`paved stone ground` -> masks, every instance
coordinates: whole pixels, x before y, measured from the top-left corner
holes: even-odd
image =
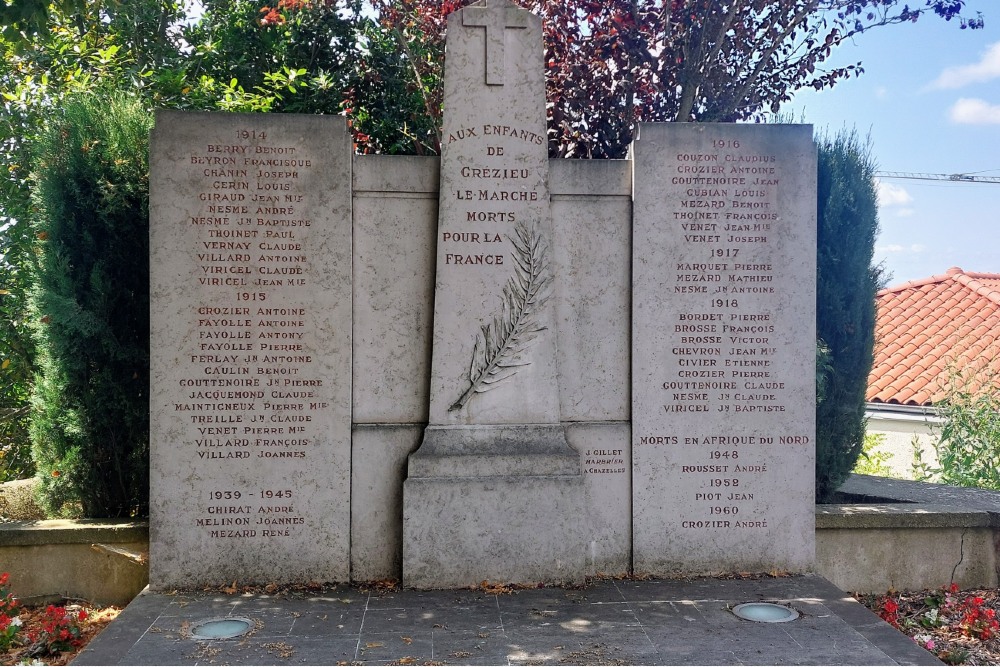
[[[364,593],[347,586],[321,597],[191,594],[141,594],[72,664],[81,665],[365,664],[526,665],[691,665],[824,665],[937,665],[935,658],[821,577],[807,575],[753,580],[700,579],[696,580],[602,581],[582,589],[544,588],[497,595],[471,590]],[[190,628],[201,621],[226,616],[246,617],[257,626],[248,636],[229,640],[201,641],[190,638]],[[792,622],[772,624],[743,621],[729,611],[733,605],[756,601],[788,603],[802,615]]]

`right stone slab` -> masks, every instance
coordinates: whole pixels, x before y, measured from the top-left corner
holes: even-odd
[[[641,124],[634,148],[633,335],[632,347],[633,535],[635,572],[652,574],[732,572],[809,571],[814,561],[816,186],[816,152],[811,125]]]

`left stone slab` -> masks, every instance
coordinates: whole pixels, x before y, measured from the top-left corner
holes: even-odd
[[[351,142],[343,117],[198,113],[165,111],[158,113],[150,147],[151,347],[151,496],[150,583],[156,589],[242,582],[346,581],[349,577],[352,329]]]

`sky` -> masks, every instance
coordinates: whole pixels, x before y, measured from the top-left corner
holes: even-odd
[[[916,23],[887,26],[860,36],[835,50],[828,63],[839,65],[861,61],[866,72],[825,91],[801,91],[781,112],[791,112],[797,123],[804,112],[804,121],[832,133],[846,127],[872,139],[872,153],[880,171],[973,175],[1000,178],[1000,3],[995,0],[966,0],[967,15],[982,12],[987,26],[980,30],[961,30],[956,21],[946,22],[934,16],[925,16]],[[968,272],[1000,273],[1000,185],[883,178],[879,182],[881,232],[876,243],[875,262],[884,262],[890,286],[943,273],[956,266]]]

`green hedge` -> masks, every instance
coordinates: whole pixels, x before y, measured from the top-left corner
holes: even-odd
[[[149,382],[148,213],[148,136],[153,118],[138,104],[121,95],[90,95],[73,98],[50,121],[37,147],[34,200],[38,217],[32,221],[42,249],[30,306],[33,332],[39,351],[31,428],[33,454],[41,481],[42,502],[51,514],[115,517],[148,514],[148,386]]]
[[[842,132],[834,138],[818,138],[818,175],[817,335],[820,349],[824,349],[823,367],[819,371],[822,400],[817,403],[816,495],[819,501],[828,500],[850,473],[862,450],[866,426],[864,413],[867,381],[873,362],[874,332],[876,308],[875,297],[881,281],[881,268],[872,266],[874,245],[878,232],[878,206],[874,174],[876,169],[868,145],[862,143],[854,132]]]

